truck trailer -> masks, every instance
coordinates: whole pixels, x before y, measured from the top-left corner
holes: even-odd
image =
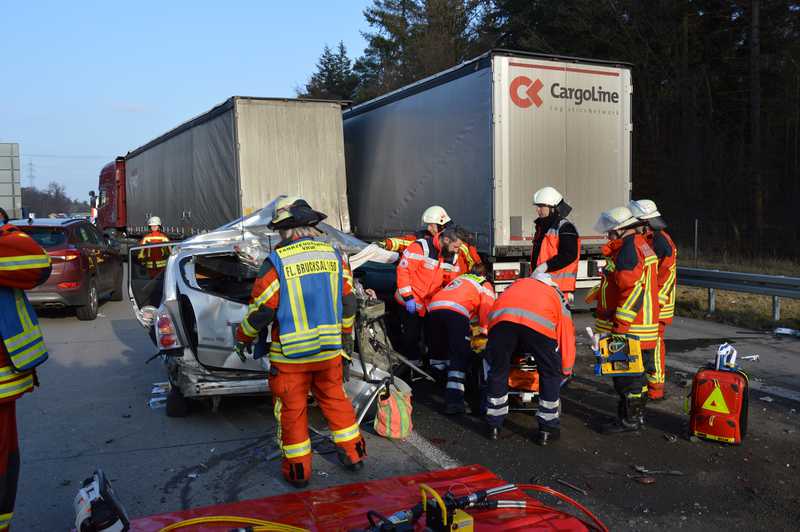
[[[11,219],[23,217],[22,207],[20,163],[19,152],[19,144],[15,143],[0,143],[0,205],[7,213]]]
[[[456,223],[474,234],[478,250],[489,255],[499,288],[528,273],[535,216],[533,192],[547,185],[557,188],[573,208],[571,216],[581,236],[581,255],[577,288],[586,290],[599,280],[598,268],[603,264],[599,250],[605,239],[591,229],[602,210],[628,203],[631,186],[631,68],[628,64],[504,50],[494,50],[441,73],[346,110],[343,115],[350,211],[355,234],[368,241],[419,228],[421,214],[429,205],[442,205]]]
[[[147,220],[152,216],[160,216],[166,234],[178,239],[209,231],[238,218],[253,213],[279,194],[302,195],[317,209],[326,213],[330,225],[347,232],[350,228],[346,191],[341,105],[337,102],[270,98],[232,97],[223,103],[104,166],[99,177],[99,194],[96,201],[98,226],[113,239],[129,244],[148,231]]]

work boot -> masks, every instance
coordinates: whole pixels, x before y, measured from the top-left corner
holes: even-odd
[[[364,460],[359,460],[356,462],[352,462],[346,453],[337,448],[337,457],[341,465],[347,470],[351,472],[358,472],[364,468]]]
[[[618,405],[618,418],[610,422],[600,425],[600,432],[604,434],[614,434],[626,432],[635,432],[640,430],[644,424],[644,407],[646,403],[646,396],[639,398],[630,398],[620,401]]]
[[[556,428],[552,427],[549,428],[545,427],[540,427],[538,431],[534,435],[534,443],[540,446],[546,446],[551,443],[559,439],[560,439],[560,428]]]
[[[606,423],[605,423],[600,426],[600,432],[605,435],[622,433],[627,432],[638,432],[642,426],[638,419],[633,419],[619,418]]]
[[[446,403],[444,410],[444,415],[460,415],[466,413],[466,407],[463,402],[461,403]]]
[[[488,439],[492,441],[496,441],[498,440],[500,435],[501,429],[500,427],[493,426],[489,426],[487,430],[487,435]]]

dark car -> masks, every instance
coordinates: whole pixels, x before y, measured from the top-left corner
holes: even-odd
[[[27,292],[31,304],[40,308],[59,308],[74,307],[79,320],[94,320],[97,316],[99,300],[106,297],[117,302],[123,300],[123,269],[121,256],[91,223],[82,219],[70,219],[48,218],[48,219],[14,220],[10,222],[35,239],[51,255],[52,273],[45,283]]]

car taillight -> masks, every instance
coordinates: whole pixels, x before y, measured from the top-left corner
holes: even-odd
[[[164,349],[173,349],[181,347],[179,342],[174,324],[172,318],[166,313],[160,313],[156,322],[156,334],[158,341],[158,346]]]
[[[506,281],[515,280],[519,277],[519,273],[520,273],[518,269],[498,269],[494,271],[494,279],[497,281]]]
[[[57,287],[60,289],[74,289],[80,287],[81,282],[60,282],[62,283],[58,283]]]
[[[66,262],[78,259],[80,258],[80,252],[75,249],[65,249],[63,250],[50,251],[50,255],[53,262]]]

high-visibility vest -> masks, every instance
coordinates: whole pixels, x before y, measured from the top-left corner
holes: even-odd
[[[477,264],[481,264],[481,259],[477,250],[474,245],[463,243],[457,253],[457,264],[459,267],[456,275],[463,273],[467,273]],[[387,238],[383,241],[385,249],[401,253],[417,240],[421,238],[425,238],[429,236],[428,231],[422,231],[416,234],[412,233],[404,235]]]
[[[170,253],[168,248],[163,247],[159,248],[152,248],[140,250],[138,257],[148,269],[162,269],[166,267],[168,257]],[[144,236],[140,242],[140,245],[167,243],[171,241],[166,235],[159,231],[153,231]]]
[[[576,259],[573,262],[561,269],[549,272],[552,279],[558,286],[562,293],[571,292],[575,292],[579,260],[580,262],[580,239],[578,239]],[[558,254],[559,242],[559,231],[564,224],[571,223],[566,219],[562,218],[555,226],[550,228],[545,234],[541,243],[539,254],[534,267],[539,265],[549,260]]]
[[[338,357],[342,351],[342,327],[343,309],[342,302],[343,282],[342,259],[336,250],[329,244],[304,238],[278,248],[270,254],[269,259],[274,266],[278,276],[280,287],[280,303],[277,310],[278,334],[279,342],[272,342],[270,349],[270,358],[273,362],[292,363],[318,362]]]
[[[557,289],[533,278],[524,278],[516,281],[499,296],[489,315],[489,330],[501,322],[517,323],[557,341],[562,361],[562,373],[568,375],[572,373],[576,353],[574,326],[570,312],[566,305],[566,300]]]
[[[427,237],[416,241],[404,251],[397,269],[397,290],[395,296],[396,301],[402,305],[407,297],[414,297],[418,305],[420,316],[425,314],[427,305],[433,296],[458,274],[458,259],[457,255],[446,262],[440,250],[438,237]]]
[[[674,316],[676,297],[677,259],[677,248],[669,234],[662,230],[650,234],[648,240],[659,259],[658,266],[658,276],[659,321],[668,324],[672,322]],[[659,256],[657,244],[666,244],[672,251],[669,255]],[[662,239],[661,243],[656,241]]]
[[[435,295],[428,306],[428,311],[445,310],[453,311],[471,320],[477,318],[481,334],[487,334],[488,324],[488,316],[496,297],[491,285],[485,278],[471,274],[465,274],[458,277]]]
[[[636,234],[624,238],[611,252],[604,274],[612,288],[609,293],[616,299],[607,302],[609,309],[613,308],[613,332],[629,333],[638,337],[643,349],[654,349],[658,338],[659,320],[658,285],[657,280],[658,259],[642,234]],[[636,262],[632,267],[623,263],[631,260]]]

